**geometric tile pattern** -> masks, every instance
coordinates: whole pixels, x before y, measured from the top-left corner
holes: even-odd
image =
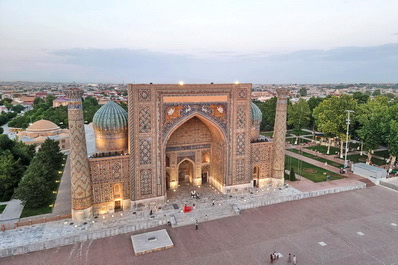
[[[238,88],[237,95],[239,100],[242,100],[247,99],[247,90],[244,88]]]
[[[114,199],[113,188],[115,184],[122,183],[123,187],[122,198],[125,199],[130,199],[130,194],[131,186],[130,188],[129,166],[129,156],[117,156],[110,159],[90,159],[89,161],[92,183],[94,194],[93,200],[95,204],[105,203],[110,201]]]
[[[244,180],[245,176],[245,159],[239,159],[238,161],[237,159],[236,166],[236,181],[239,181]]]
[[[278,89],[277,91],[278,95],[277,102],[275,118],[274,133],[274,141],[273,164],[273,178],[284,180],[285,154],[285,139],[286,129],[287,97],[288,91],[285,89]]]
[[[65,91],[70,101],[68,107],[68,114],[71,146],[70,150],[71,176],[72,206],[73,210],[82,210],[92,206],[92,193],[90,175],[87,155],[87,151],[84,127],[84,123],[81,98],[83,94],[83,91],[79,89],[69,89]]]
[[[246,121],[245,106],[238,106],[237,115],[237,127],[238,129],[242,129],[245,128]]]
[[[142,138],[140,139],[139,140],[140,158],[140,165],[147,165],[151,164],[151,138]]]
[[[151,101],[151,93],[150,89],[139,89],[138,92],[138,101],[142,102],[145,101]]]
[[[284,180],[285,156],[285,146],[286,124],[286,119],[287,99],[282,96],[278,94],[278,97],[276,105],[275,121],[274,130],[274,147],[273,170],[273,178]]]
[[[273,146],[272,142],[258,142],[256,143],[251,143],[251,168],[254,169],[254,167],[258,167],[259,173],[259,175],[258,173],[259,178],[270,178],[272,175],[272,170]]]
[[[243,133],[239,133],[237,136],[237,141],[236,154],[239,155],[244,155],[245,153],[245,134]]]
[[[151,116],[150,107],[147,106],[140,109],[139,114],[139,132],[142,133],[147,133],[151,131]]]
[[[152,173],[151,169],[142,169],[140,172],[140,181],[141,191],[141,195],[148,195],[152,194]]]

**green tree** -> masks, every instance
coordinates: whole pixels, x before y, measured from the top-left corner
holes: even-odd
[[[262,113],[262,121],[260,126],[260,130],[262,131],[266,131],[273,130],[274,125],[275,121],[276,105],[277,101],[277,97],[274,97],[264,102],[256,101],[254,102],[260,109]]]
[[[24,169],[19,160],[15,160],[12,154],[8,151],[0,155],[0,201],[8,201],[14,193],[14,188],[16,188],[22,176]]]
[[[45,102],[42,98],[38,97],[36,97],[33,102],[33,106],[36,107],[43,103],[45,103]]]
[[[354,92],[353,94],[353,98],[357,100],[358,104],[365,104],[368,100],[371,97],[368,94],[360,92]]]
[[[381,95],[381,93],[380,89],[378,89],[374,90],[374,92],[372,94],[372,96],[375,96],[373,97]]]
[[[315,130],[315,120],[312,114],[314,109],[322,102],[326,99],[325,98],[317,97],[312,96],[308,101],[308,104],[311,112],[310,119],[310,121],[309,128],[313,128],[311,129]]]
[[[388,148],[390,155],[390,164],[389,168],[392,169],[394,164],[395,164],[396,158],[398,155],[398,121],[396,120],[391,120],[389,126],[389,132],[387,136],[386,135],[386,140]]]
[[[50,203],[52,196],[52,186],[47,177],[50,175],[49,170],[41,160],[35,157],[32,161],[25,173],[15,193],[15,197],[21,200],[26,208],[36,208]]]
[[[302,87],[301,89],[300,87],[299,94],[302,98],[303,97],[307,96],[307,88],[306,87]]]
[[[47,95],[46,98],[45,103],[50,106],[54,105],[53,104],[53,100],[55,99],[55,96],[51,95]]]
[[[313,114],[318,130],[328,135],[331,135],[340,138],[340,157],[343,158],[343,149],[346,131],[347,127],[346,122],[347,118],[347,114],[346,110],[351,110],[356,111],[357,107],[357,101],[353,99],[353,97],[349,95],[343,95],[339,97],[332,97],[326,100],[321,103],[314,109]],[[351,115],[351,123],[355,122],[355,115]]]
[[[56,171],[60,170],[63,159],[63,155],[60,151],[60,150],[59,146],[57,142],[51,139],[47,138],[41,145],[39,151],[37,155],[42,161],[47,163],[51,170],[52,169]]]
[[[84,118],[85,122],[90,123],[92,122],[92,119],[97,110],[101,107],[98,103],[98,101],[96,98],[89,96],[84,99],[83,104],[84,114]]]
[[[128,105],[126,103],[122,102],[121,101],[119,105],[124,109],[124,110],[128,112]]]
[[[63,155],[60,153],[58,145],[54,140],[46,139],[46,141],[42,144],[40,149],[32,160],[23,177],[15,193],[16,197],[22,200],[26,207],[33,208],[43,206],[51,202],[52,198],[52,190],[56,187],[55,180],[58,176],[58,169],[60,171],[63,160]]]
[[[382,129],[385,124],[384,120],[388,110],[388,98],[382,96],[378,96],[368,100],[366,104],[359,105],[358,109],[357,118],[358,122],[360,125],[357,131],[359,136],[360,137],[364,147],[368,154],[368,161],[371,161],[372,157],[372,151],[377,148],[382,144],[383,134],[383,130],[385,133],[388,129],[384,127],[385,130]]]
[[[4,130],[1,126],[0,128],[0,134],[3,134],[4,132]]]
[[[18,113],[22,112],[25,108],[25,107],[19,104],[18,105],[12,106],[11,110],[14,112]]]
[[[7,98],[0,100],[0,105],[4,105],[6,103],[12,103],[12,99],[8,98]]]
[[[298,102],[291,105],[288,105],[288,119],[287,124],[293,126],[294,131],[296,135],[296,139],[295,144],[297,144],[298,143],[298,139],[302,132],[302,129],[308,127],[310,120],[311,112],[308,104],[306,100],[302,98],[300,98]]]

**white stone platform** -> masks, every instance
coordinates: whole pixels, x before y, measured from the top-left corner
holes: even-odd
[[[74,222],[70,220],[64,220],[22,227],[15,229],[0,232],[0,258],[15,255],[77,243],[141,230],[172,224],[173,218],[176,224],[172,226],[180,226],[194,224],[196,220],[203,222],[236,215],[242,210],[296,200],[340,192],[365,188],[366,183],[308,192],[302,192],[290,186],[281,190],[272,188],[258,189],[246,193],[229,195],[221,194],[211,187],[209,191],[200,191],[200,194],[205,195],[198,200],[185,196],[167,203],[155,211],[151,217],[149,208],[135,211],[128,211],[100,216],[88,222]],[[184,204],[190,205],[196,204],[195,209],[186,215],[181,211]],[[174,209],[173,204],[179,204],[179,209]],[[211,205],[214,199],[215,205]]]
[[[133,245],[134,251],[136,256],[166,249],[174,247],[174,245],[166,229],[162,229],[157,231],[149,232],[131,236],[131,240]]]

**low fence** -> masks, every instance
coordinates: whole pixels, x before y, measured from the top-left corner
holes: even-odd
[[[48,216],[44,215],[45,216],[29,217],[17,220],[19,219],[15,219],[15,222],[12,222],[12,220],[10,220],[0,225],[1,232],[2,231],[8,230],[12,229],[15,229],[19,227],[24,226],[39,224],[49,222],[55,221],[59,221],[65,219],[69,219],[71,218],[71,214],[67,214],[63,215],[58,215],[54,216],[52,215]]]
[[[0,249],[0,258],[15,255],[37,251],[83,242],[89,240],[93,240],[142,230],[152,228],[163,225],[166,225],[169,220],[168,218],[161,218],[163,219],[146,220],[126,225],[120,225],[112,227],[99,228],[99,229],[90,231],[82,232],[78,234],[68,236],[64,236],[54,239],[41,241],[21,246],[12,247],[3,249]],[[366,188],[366,183],[360,183],[355,185],[308,192],[292,195],[285,196],[273,199],[260,199],[243,203],[238,205],[234,205],[234,211],[231,211],[231,216],[235,215],[239,210],[253,208],[275,204],[320,196],[330,194]],[[19,222],[19,226],[26,225],[28,221]],[[59,216],[60,220],[63,216]],[[49,221],[48,217],[45,221]],[[39,222],[39,220],[35,220],[35,222]]]
[[[298,194],[291,195],[280,197],[273,199],[260,199],[255,201],[251,201],[239,204],[239,209],[248,209],[275,204],[291,201],[299,200],[303,199],[316,197],[324,195],[337,193],[341,192],[354,190],[366,188],[366,183],[357,183],[359,184],[349,186],[345,186],[327,189],[316,191],[306,192]]]
[[[64,215],[60,215],[44,217],[33,218],[29,218],[27,221],[26,218],[25,218],[16,223],[15,224],[15,228],[23,226],[31,225],[49,222],[62,220],[65,219],[69,219],[72,217],[71,214],[66,214]]]

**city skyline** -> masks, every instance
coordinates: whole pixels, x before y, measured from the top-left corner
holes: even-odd
[[[3,41],[0,45],[0,81],[117,82],[134,83],[177,83],[179,79],[189,83],[212,82],[224,83],[237,81],[259,83],[318,83],[363,82],[398,82],[398,19],[393,12],[398,8],[398,3],[393,1],[335,1],[331,3],[307,0],[298,2],[288,1],[269,2],[259,1],[244,3],[237,1],[205,1],[197,2],[168,1],[166,5],[163,1],[119,1],[115,3],[87,1],[83,3],[75,1],[28,2],[16,1],[10,2],[0,1],[0,31]]]

